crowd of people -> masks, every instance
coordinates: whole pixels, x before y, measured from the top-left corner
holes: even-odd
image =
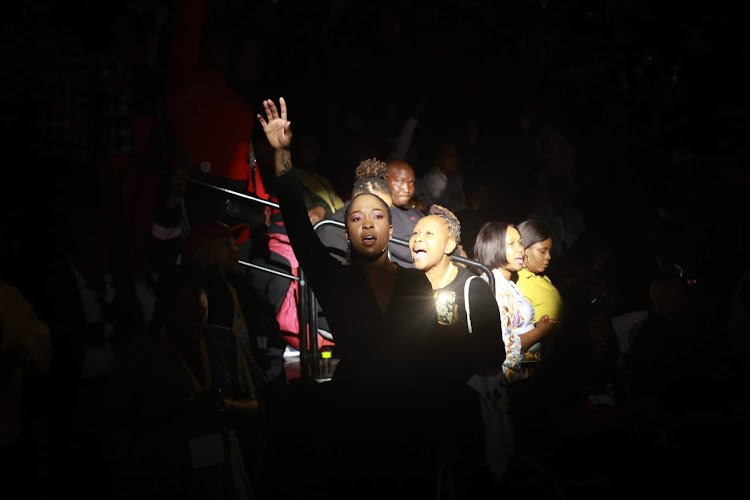
[[[709,17],[678,2],[609,1],[343,2],[144,0],[110,2],[25,0],[6,9],[0,54],[0,100],[7,174],[0,196],[0,461],[2,498],[125,498],[162,497],[276,500],[403,497],[464,500],[502,494],[541,498],[730,492],[743,485],[742,463],[732,457],[749,442],[745,361],[750,311],[747,254],[748,130],[744,49],[731,36],[743,28],[729,8]],[[303,353],[312,340],[337,361],[325,381],[288,376],[285,356]],[[301,309],[302,277],[315,297],[314,311]],[[719,269],[715,261],[739,261],[738,269]],[[313,312],[318,332],[308,330]]]

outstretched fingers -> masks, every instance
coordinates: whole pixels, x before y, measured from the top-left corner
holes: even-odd
[[[285,100],[282,96],[279,99],[280,111],[281,111],[280,115],[281,119],[287,122],[287,108]],[[273,103],[270,105],[274,106],[274,110],[276,109]]]
[[[286,103],[283,97],[279,98],[280,111],[271,99],[263,100],[262,102],[266,117],[265,119],[261,114],[257,114],[257,117],[264,128],[272,121],[280,118],[285,122],[287,122],[287,110]]]

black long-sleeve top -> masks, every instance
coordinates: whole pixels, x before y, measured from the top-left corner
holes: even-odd
[[[423,272],[398,266],[395,286],[389,303],[382,313],[364,275],[354,267],[344,265],[332,256],[318,237],[309,221],[296,169],[277,178],[278,197],[286,229],[295,254],[314,294],[325,313],[332,331],[339,359],[332,381],[376,389],[396,386],[404,388],[411,383],[432,383],[438,345],[438,334],[434,302],[430,284]]]
[[[379,387],[390,382],[406,388],[411,382],[417,387],[445,388],[466,383],[474,371],[500,367],[504,358],[499,312],[491,290],[480,280],[473,280],[470,290],[474,333],[467,333],[464,318],[452,330],[438,326],[433,290],[423,271],[399,266],[393,295],[385,311],[381,313],[375,298],[364,275],[355,268],[341,264],[321,242],[309,221],[296,172],[293,170],[277,178],[278,197],[286,228],[294,251],[314,293],[326,315],[341,359],[334,373],[334,380]],[[468,275],[461,273],[454,283],[463,283]],[[462,288],[457,297],[462,298]]]

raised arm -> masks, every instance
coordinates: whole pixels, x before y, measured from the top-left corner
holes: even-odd
[[[266,119],[260,114],[257,115],[270,145],[274,149],[275,171],[277,177],[291,170],[292,166],[290,151],[292,134],[290,126],[291,124],[287,119],[287,110],[286,103],[283,97],[279,97],[279,110],[272,100],[264,100],[263,105],[266,115]]]
[[[292,136],[290,124],[287,118],[287,107],[284,99],[280,97],[278,109],[272,100],[262,101],[266,116],[257,115],[270,146],[274,149],[274,166],[277,179],[277,193],[285,228],[294,252],[302,268],[311,279],[311,284],[317,280],[325,281],[326,274],[330,273],[331,269],[340,267],[339,261],[332,257],[315,232],[309,218],[304,202],[302,189],[296,169],[292,169],[292,163],[290,150]]]

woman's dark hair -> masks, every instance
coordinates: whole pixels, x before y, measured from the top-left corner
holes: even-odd
[[[389,223],[392,223],[392,216],[389,205],[385,202],[379,194],[390,194],[390,188],[387,183],[386,179],[387,171],[387,164],[374,158],[370,158],[360,162],[355,171],[355,180],[352,190],[352,199],[347,205],[345,211],[345,221],[349,221],[351,203],[359,196],[363,194],[372,194],[379,198],[384,204]]]
[[[534,244],[551,238],[551,233],[546,225],[540,221],[532,219],[527,219],[518,224],[517,227],[522,239],[524,250]]]
[[[355,197],[359,194],[364,193],[369,193],[377,195],[382,198],[380,194],[391,194],[390,188],[386,180],[387,172],[387,164],[374,158],[363,160],[357,167],[355,173],[355,179],[352,189],[352,196]]]
[[[508,264],[506,256],[506,235],[508,227],[518,228],[510,223],[499,221],[491,221],[485,223],[480,229],[477,235],[473,250],[475,256],[478,261],[491,269],[496,269],[501,268]]]

